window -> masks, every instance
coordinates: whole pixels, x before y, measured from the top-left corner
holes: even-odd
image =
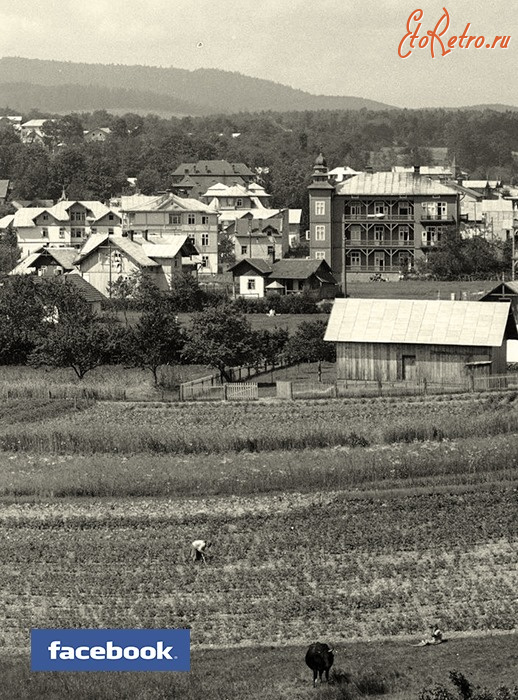
[[[315,259],[320,260],[325,260],[325,251],[316,251],[315,254]]]
[[[91,233],[92,234],[96,234],[97,232],[97,228],[93,227],[90,229]]]
[[[203,233],[201,236],[201,246],[204,247],[205,247],[209,245],[209,234],[207,233]]]
[[[410,231],[408,226],[399,226],[399,239],[400,243],[410,243]]]
[[[384,270],[385,266],[385,254],[382,252],[375,252],[374,255],[374,266],[375,270],[379,271]]]
[[[43,220],[46,221],[47,221],[49,217],[48,218],[48,214],[43,214],[42,217]]]
[[[317,200],[316,202],[315,200],[315,215],[320,216],[325,215],[325,201],[321,200]]]
[[[48,228],[42,228],[42,237],[48,237]]]
[[[181,224],[181,215],[177,214],[169,214],[169,224],[177,225]]]
[[[424,232],[423,230],[422,239],[423,245],[428,246],[435,246],[440,241],[441,233],[441,228],[436,226],[428,226]]]
[[[241,248],[241,255],[247,255],[248,253],[248,246],[246,245],[242,245]]]
[[[375,202],[374,207],[374,213],[376,214],[385,216],[387,213],[387,208],[384,202]]]
[[[196,221],[195,214],[188,214],[188,218],[187,221],[188,225],[194,225]]]
[[[360,267],[361,265],[361,253],[359,252],[351,252],[349,256],[349,260],[351,268],[352,267]]]
[[[59,231],[59,237],[60,239],[64,239],[65,238],[66,230],[65,228],[60,228]]]
[[[208,225],[209,223],[209,217],[205,215],[204,214],[201,218],[201,221],[202,225]]]
[[[114,229],[112,228],[108,228],[108,233],[109,235],[113,235],[114,233]]]
[[[267,255],[270,256],[274,255],[275,253],[275,246],[273,245],[268,245],[267,248]]]
[[[325,239],[325,229],[326,229],[325,225],[316,225],[315,228],[315,240],[322,241],[326,240]]]
[[[360,226],[356,225],[355,225],[351,227],[350,232],[350,240],[358,242],[361,241],[361,232],[362,230]]]
[[[437,220],[443,220],[447,219],[447,202],[423,202],[424,218],[432,219]]]
[[[360,203],[351,203],[346,210],[346,215],[348,215],[354,218],[356,218],[360,216],[362,212],[362,207]]]
[[[384,240],[384,227],[382,226],[375,226],[374,229],[374,240],[379,242]]]
[[[408,202],[400,202],[398,206],[398,213],[400,217],[409,217],[410,215],[410,206]]]
[[[110,213],[108,217],[109,220],[112,221],[113,221],[115,217],[114,216],[114,215]]]
[[[236,201],[236,207],[242,207],[243,205],[243,200],[241,198],[237,198]]]
[[[441,219],[446,219],[447,217],[447,203],[445,202],[438,202],[437,205],[437,210],[438,218]]]
[[[252,291],[256,289],[256,280],[253,278],[248,278],[247,281],[247,289]]]
[[[209,266],[209,256],[205,255],[203,255],[202,258],[202,268],[208,268]]]

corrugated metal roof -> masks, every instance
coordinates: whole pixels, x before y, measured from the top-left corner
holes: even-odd
[[[371,174],[363,173],[352,177],[336,186],[336,193],[340,195],[390,195],[394,196],[401,195],[457,195],[456,191],[449,187],[425,176],[414,173],[379,172]]]
[[[502,345],[509,316],[509,304],[500,302],[479,302],[431,300],[361,299],[337,299],[334,303],[324,340],[339,342],[399,343],[480,346],[491,346],[498,347]]]

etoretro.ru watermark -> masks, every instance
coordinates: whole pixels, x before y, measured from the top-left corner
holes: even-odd
[[[447,34],[450,27],[450,16],[446,8],[443,8],[443,13],[433,29],[424,30],[422,21],[424,13],[422,9],[416,9],[410,15],[406,24],[407,31],[401,40],[398,47],[398,55],[404,59],[409,57],[415,49],[426,49],[430,50],[432,58],[436,56],[446,56],[456,48],[465,49],[472,47],[476,49],[507,49],[511,38],[509,35],[498,35],[494,37],[488,38],[483,35],[474,35],[470,34],[471,23],[467,23],[461,35]]]

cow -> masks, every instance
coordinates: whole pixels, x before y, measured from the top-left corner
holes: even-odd
[[[316,687],[318,675],[321,684],[322,682],[322,676],[325,672],[326,682],[329,682],[329,671],[334,662],[333,648],[326,644],[317,642],[310,645],[306,653],[305,660],[306,664],[313,672],[313,686]]]

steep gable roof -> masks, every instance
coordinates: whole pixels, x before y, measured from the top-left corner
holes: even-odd
[[[79,253],[77,261],[79,263],[83,261],[103,244],[114,249],[118,248],[124,252],[142,267],[151,267],[158,266],[157,262],[146,255],[141,245],[132,241],[128,237],[110,235],[106,233],[91,235]]]
[[[329,281],[336,284],[336,281],[330,272],[330,268],[324,260],[292,258],[285,258],[275,262],[272,267],[271,279],[297,279],[301,280],[309,278],[313,274],[320,274],[326,278],[324,281]]]
[[[337,342],[399,343],[501,347],[506,335],[506,327],[509,331],[508,337],[518,338],[516,325],[510,314],[510,304],[503,302],[480,302],[428,300],[376,299],[336,299],[332,309],[324,340]]]

